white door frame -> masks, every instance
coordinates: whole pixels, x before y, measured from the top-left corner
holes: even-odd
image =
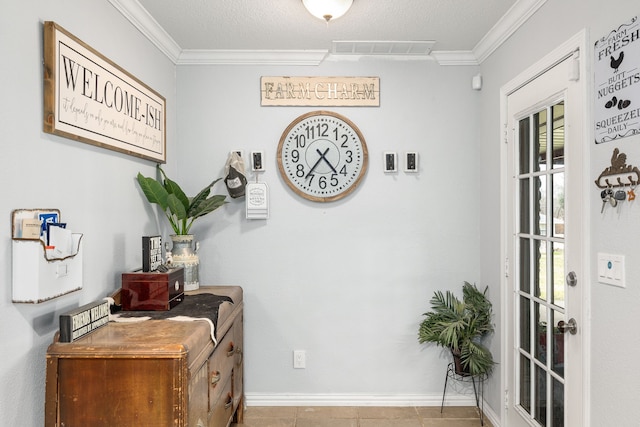
[[[582,368],[583,374],[583,426],[590,426],[589,404],[590,400],[590,321],[591,281],[589,265],[590,251],[590,185],[590,150],[594,140],[592,126],[592,109],[591,105],[593,81],[591,73],[591,51],[586,30],[582,30],[501,88],[500,98],[501,178],[501,204],[500,208],[501,224],[501,259],[504,264],[504,273],[501,278],[501,325],[507,325],[511,320],[507,308],[512,300],[506,276],[513,274],[513,264],[517,261],[509,260],[508,239],[511,239],[512,230],[508,230],[508,217],[510,209],[507,202],[508,183],[509,179],[507,171],[508,164],[507,127],[508,120],[507,105],[508,96],[575,52],[579,50],[579,83],[584,99],[582,109],[583,118],[583,134],[582,179],[585,184],[583,198],[581,205],[584,220],[581,226],[582,240],[582,258],[583,272],[578,272],[580,283],[583,287],[582,302],[583,324],[578,326],[583,330],[582,348],[583,362]],[[502,363],[501,388],[504,401],[500,409],[501,425],[507,420],[507,401],[510,373],[506,362]],[[508,360],[509,354],[513,349],[507,347],[509,328],[502,327],[501,352],[503,361]]]

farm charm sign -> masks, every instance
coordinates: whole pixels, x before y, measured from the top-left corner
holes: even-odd
[[[597,41],[594,48],[595,76],[595,100],[594,107],[595,123],[594,136],[597,144],[634,135],[640,134],[640,25],[636,16]]]
[[[164,98],[148,86],[53,22],[44,22],[44,131],[54,134],[162,163],[166,161],[165,150],[166,146],[165,117],[166,102]]]
[[[376,106],[380,106],[380,94],[379,77],[261,77],[261,106]]]

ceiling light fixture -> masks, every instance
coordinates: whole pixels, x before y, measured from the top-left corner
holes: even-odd
[[[320,19],[326,20],[327,24],[330,20],[339,18],[347,12],[353,3],[353,0],[302,0],[303,3],[307,10],[314,16]]]

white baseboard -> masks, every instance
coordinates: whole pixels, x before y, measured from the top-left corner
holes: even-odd
[[[284,393],[280,394],[266,393],[245,393],[245,401],[248,406],[440,406],[442,402],[442,395],[369,395],[347,394],[300,394]],[[474,397],[447,394],[444,406],[475,406]]]

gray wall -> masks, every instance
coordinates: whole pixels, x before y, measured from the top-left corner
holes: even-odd
[[[147,175],[155,173],[154,163],[86,144],[43,133],[42,21],[54,21],[146,83],[167,98],[168,156],[176,158],[175,97],[175,66],[158,51],[106,1],[63,1],[34,0],[27,2],[3,1],[0,5],[0,76],[2,99],[0,110],[2,134],[0,217],[4,219],[0,228],[0,247],[2,295],[0,299],[0,385],[0,426],[43,426],[45,351],[58,327],[58,317],[60,313],[110,294],[120,285],[120,274],[140,266],[140,236],[156,232],[159,227],[152,217],[153,212],[141,198],[133,177],[140,171]],[[59,208],[64,220],[72,230],[84,233],[84,290],[41,304],[11,304],[11,254],[10,219],[12,210],[22,208]]]
[[[479,94],[470,88],[475,67],[442,67],[431,61],[390,62],[367,60],[358,62],[327,62],[315,67],[179,66],[177,79],[179,136],[178,167],[179,179],[195,190],[214,177],[232,149],[265,151],[266,171],[257,178],[269,184],[272,216],[266,221],[245,221],[243,201],[233,201],[222,211],[200,222],[193,229],[201,241],[202,276],[207,283],[239,283],[244,287],[246,302],[246,387],[249,402],[295,394],[292,398],[319,401],[324,393],[346,401],[418,398],[437,402],[441,395],[448,354],[417,344],[417,327],[435,289],[453,289],[460,293],[462,281],[479,281],[478,165],[479,145],[475,133]],[[322,108],[260,107],[259,77],[275,75],[380,76],[380,108],[330,108],[353,120],[367,140],[370,166],[365,179],[354,193],[339,202],[320,204],[303,200],[287,187],[277,170],[276,151],[280,136],[291,121],[303,113]],[[421,163],[419,174],[384,174],[382,167],[383,151],[419,151]],[[292,350],[307,350],[307,369],[293,370]]]
[[[637,302],[640,298],[640,265],[638,261],[637,239],[640,231],[640,212],[636,201],[620,210],[619,214],[610,209],[604,215],[600,214],[601,202],[600,191],[592,182],[608,165],[614,148],[618,147],[627,154],[627,164],[640,165],[640,138],[636,136],[596,146],[591,135],[583,141],[588,148],[585,152],[590,178],[586,184],[584,197],[590,199],[591,211],[583,213],[591,222],[591,233],[587,238],[591,246],[587,267],[590,275],[580,282],[590,289],[591,299],[585,303],[590,324],[585,325],[584,335],[590,340],[590,348],[585,357],[590,366],[590,381],[585,382],[588,410],[592,426],[626,426],[636,424],[640,414],[640,409],[635,402],[640,374],[626,367],[640,350],[640,341],[632,329],[640,320]],[[494,283],[500,280],[503,265],[500,259],[499,218],[496,208],[499,204],[499,193],[487,190],[499,188],[500,182],[499,90],[501,86],[510,81],[562,43],[585,28],[590,37],[589,48],[598,39],[640,13],[638,2],[631,0],[617,0],[604,3],[598,0],[549,0],[534,16],[481,66],[484,82],[481,102],[479,136],[482,141],[480,178],[484,196],[481,201],[481,238],[484,250],[480,254],[483,283]],[[626,255],[626,290],[597,283],[596,258],[598,252]],[[499,408],[503,396],[495,389],[499,384],[493,381],[491,388],[489,404],[494,408]],[[583,77],[593,80],[593,69],[589,64],[589,75]],[[586,99],[592,102],[592,91]],[[592,117],[587,117],[587,123],[592,123]],[[592,52],[588,52],[587,61],[591,58]]]

